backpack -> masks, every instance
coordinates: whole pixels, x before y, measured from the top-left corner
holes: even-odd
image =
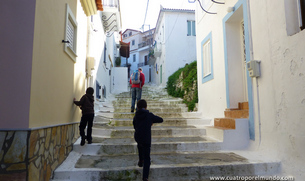
[[[131,76],[131,80],[132,84],[140,84],[140,72],[137,70],[133,72]]]

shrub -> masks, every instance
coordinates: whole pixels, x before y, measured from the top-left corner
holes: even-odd
[[[198,99],[197,80],[197,62],[195,61],[188,65],[187,65],[183,68],[178,69],[177,71],[168,78],[167,86],[167,90],[168,94],[174,97],[178,97],[183,98],[185,104],[187,104],[188,108],[189,111],[193,111],[195,107],[195,104],[198,103]]]

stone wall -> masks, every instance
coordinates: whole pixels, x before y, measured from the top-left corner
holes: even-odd
[[[45,181],[50,179],[52,173],[65,159],[72,150],[73,144],[78,139],[78,123],[73,124],[63,125],[53,127],[31,130],[0,131],[0,180],[13,181]]]

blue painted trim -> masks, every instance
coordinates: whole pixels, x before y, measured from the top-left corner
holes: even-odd
[[[201,43],[201,63],[202,67],[201,65],[202,74],[203,74],[204,67],[203,66],[203,46],[206,42],[210,40],[210,49],[211,63],[210,61],[211,69],[211,73],[208,75],[204,77],[202,76],[202,84],[207,82],[213,79],[214,78],[213,73],[213,55],[212,36],[212,32],[210,32],[203,40]]]
[[[226,38],[227,40],[226,33],[226,23],[229,18],[234,14],[234,11],[229,13],[224,17],[223,21],[223,25],[224,45],[224,52],[225,68],[226,92],[226,96],[227,108],[230,108],[229,86],[229,82],[228,77],[229,77],[228,66],[227,47],[227,45]],[[252,82],[252,78],[247,73],[248,90],[248,94],[249,114],[249,130],[250,138],[251,140],[255,140],[255,130],[254,117],[253,96]],[[243,6],[243,15],[245,32],[246,58],[246,62],[250,62],[250,49],[249,44],[250,46],[249,34],[249,30],[248,28],[249,24],[248,20],[247,1],[245,0],[239,0],[234,7],[236,11],[240,6]]]

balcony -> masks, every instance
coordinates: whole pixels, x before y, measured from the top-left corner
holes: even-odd
[[[101,11],[101,18],[103,23],[104,31],[110,34],[114,32],[119,32],[121,29],[121,17],[120,13],[119,0],[80,0],[81,4],[82,7],[86,16],[91,16],[95,14],[97,14],[97,10]]]
[[[102,3],[102,16],[101,14],[104,30],[104,31],[108,33],[119,32],[121,29],[121,18],[120,11],[119,0],[103,0]],[[99,1],[101,0],[97,0],[95,1]]]
[[[162,46],[161,42],[156,42],[154,46],[154,56],[156,57],[160,57],[162,53]]]

